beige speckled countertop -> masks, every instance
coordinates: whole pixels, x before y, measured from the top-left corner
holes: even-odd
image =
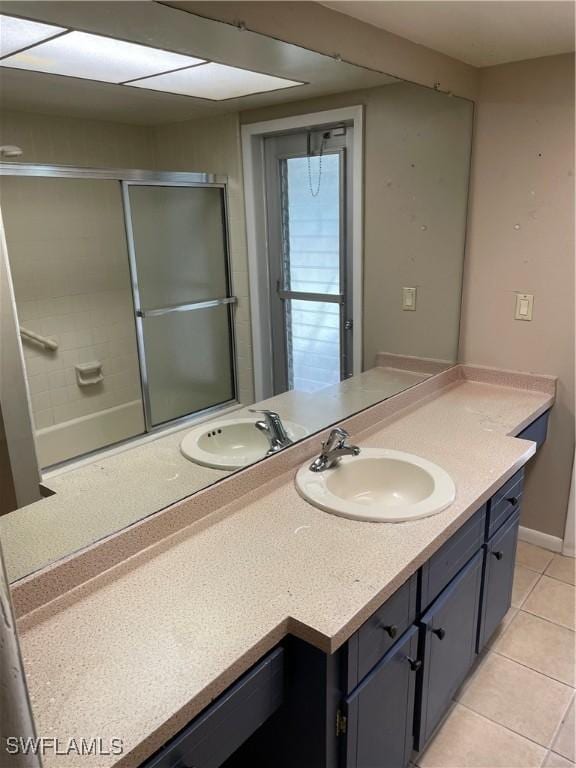
[[[535,444],[511,437],[553,403],[552,393],[469,381],[464,378],[364,433],[352,435],[360,445],[388,447],[413,452],[441,464],[452,476],[458,489],[455,503],[442,513],[413,523],[387,524],[356,522],[327,514],[302,501],[293,485],[294,470],[272,480],[246,501],[241,499],[198,521],[25,617],[21,623],[21,643],[38,733],[44,736],[122,738],[125,752],[123,758],[45,758],[45,766],[137,766],[289,632],[331,652],[340,646],[484,501],[534,453]]]
[[[113,532],[121,529],[229,475],[229,471],[201,466],[186,459],[180,452],[180,443],[192,424],[188,424],[174,431],[127,444],[99,457],[85,460],[71,469],[48,475],[43,481],[55,494],[0,518],[0,529],[9,579],[14,581]],[[316,393],[288,392],[251,406],[276,410],[284,419],[303,424],[313,433],[377,402],[390,397],[428,378],[429,374],[378,366]],[[247,408],[239,408],[220,417],[203,418],[203,422],[250,416],[256,418]]]

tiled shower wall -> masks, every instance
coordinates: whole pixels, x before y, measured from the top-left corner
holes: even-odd
[[[23,342],[35,427],[40,430],[141,399],[130,283],[119,183],[111,181],[71,180],[13,177],[3,180],[1,200],[20,322],[23,327],[54,339],[59,345],[57,352],[45,352],[35,343]],[[20,162],[101,167],[154,168],[154,143],[150,128],[106,122],[7,111],[2,113],[2,142],[19,145],[25,150]],[[95,386],[79,387],[73,365],[94,360],[101,361],[105,380]],[[145,428],[137,408],[127,430],[132,434]],[[116,429],[111,441],[129,436]],[[100,444],[110,442],[103,433]]]
[[[39,429],[141,399],[129,273],[119,184],[115,181],[12,177],[3,180],[2,204],[19,318],[21,326],[57,341],[58,349],[51,353],[34,342],[23,340],[35,426]],[[94,385],[78,386],[74,365],[98,360],[102,365],[104,380]]]

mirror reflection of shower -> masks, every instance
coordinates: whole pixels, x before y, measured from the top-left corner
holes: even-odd
[[[146,174],[146,184],[135,174],[125,179],[111,172],[55,171],[49,167],[5,165],[23,154],[17,145],[0,146],[2,201],[7,246],[29,391],[37,452],[42,469],[82,456],[234,401],[236,397],[232,326],[234,303],[229,283],[224,183],[207,183],[206,174]]]

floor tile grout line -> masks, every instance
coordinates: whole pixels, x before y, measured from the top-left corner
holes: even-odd
[[[521,737],[541,748],[547,751],[551,750],[551,746],[547,746],[538,742],[534,739],[523,734],[488,716],[477,711],[471,707],[461,702],[457,702],[462,706],[476,715],[486,720],[503,728],[509,732]],[[555,732],[550,743],[552,744],[556,734]]]
[[[512,608],[515,612],[514,616],[508,622],[505,626],[499,625],[501,629],[500,633],[496,639],[493,634],[492,638],[488,641],[485,647],[482,652],[488,652],[493,649],[498,642],[504,637],[512,625],[514,621],[520,612],[522,608],[514,606],[510,606],[509,612]]]
[[[573,627],[562,624],[549,618],[543,616],[528,609],[520,608],[520,610],[535,617],[548,622],[554,625],[568,630],[574,633],[576,632],[576,623]]]
[[[515,607],[519,610],[521,610],[523,606],[530,596],[536,587],[540,582],[544,574],[539,574],[539,576],[522,601],[520,605],[516,606],[512,606],[510,607]],[[515,570],[516,568],[517,567],[515,563]]]
[[[571,632],[576,635],[576,630],[566,626],[553,621],[550,619],[520,608],[518,609],[518,613],[522,612],[534,617],[551,624]],[[512,621],[517,618],[517,614]]]
[[[545,571],[542,575],[542,576],[546,576],[548,578],[558,582],[562,584],[576,588],[576,584],[571,583],[571,582],[563,580],[546,572]]]
[[[507,731],[523,738],[539,747],[546,750],[546,752],[553,752],[561,757],[565,757],[559,753],[561,752],[554,752],[553,748],[553,745],[571,706],[575,696],[572,696],[564,713],[560,719],[560,721],[553,733],[552,738],[548,747],[523,733],[516,731],[503,723],[501,723],[486,715],[481,712],[477,712],[474,708],[462,703],[461,701],[455,702],[462,706],[480,717],[482,717],[490,722],[503,728]]]
[[[507,656],[494,650],[490,650],[489,653],[494,653],[499,656],[539,675],[572,690],[573,696],[576,692],[576,685],[571,685],[571,684],[553,677],[541,671],[528,666],[517,660]],[[480,665],[479,665],[474,673],[479,669]]]
[[[570,587],[576,588],[576,585],[558,578],[546,572],[545,572],[541,574],[541,577],[546,577],[546,578],[554,581],[564,585]]]
[[[493,652],[502,657],[515,662],[529,670],[536,672],[554,681],[562,684],[576,691],[575,686],[571,684],[550,675],[542,671],[529,666],[529,665],[524,663],[501,652],[493,649]]]
[[[567,717],[571,707],[574,703],[576,699],[576,690],[571,698],[565,711],[557,727],[552,740],[550,748],[550,752],[554,752],[554,754],[558,754],[562,757],[565,757],[560,753],[554,751],[554,745],[561,729],[563,724]]]
[[[526,563],[521,561],[516,557],[515,561],[515,565],[520,565],[525,568],[535,573],[542,575],[544,575],[546,569],[552,564],[552,560],[547,563],[543,570],[540,570],[536,568],[526,564]]]
[[[535,568],[532,568],[519,560],[515,560],[513,565],[520,565],[528,571],[532,571],[532,573],[537,573],[541,576],[544,576],[545,571],[539,571]],[[546,566],[547,569],[550,564],[550,563]]]
[[[548,754],[556,756],[562,758],[562,759],[567,761],[571,766],[574,765],[573,761],[566,757],[560,753],[552,749],[550,749]]]

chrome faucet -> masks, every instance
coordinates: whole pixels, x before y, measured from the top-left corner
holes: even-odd
[[[253,409],[249,409],[251,413],[256,413],[264,415],[264,419],[256,422],[255,427],[266,435],[269,442],[269,447],[267,455],[271,455],[284,448],[292,444],[292,440],[286,431],[279,414],[273,411],[264,409],[260,410]]]
[[[347,444],[347,440],[349,436],[348,432],[344,429],[340,427],[332,429],[326,441],[322,443],[322,450],[320,454],[312,463],[309,468],[314,472],[320,472],[333,467],[337,466],[342,456],[350,455],[355,456],[359,455],[360,451],[360,447]]]

